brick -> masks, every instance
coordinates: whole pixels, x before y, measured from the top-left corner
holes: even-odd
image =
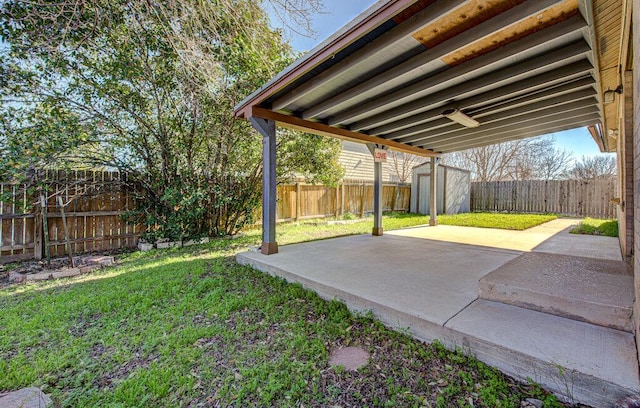
[[[77,276],[80,275],[80,268],[64,268],[57,271],[49,271],[26,275],[26,281],[40,281],[52,279],[57,279]]]
[[[26,276],[26,280],[29,281],[39,281],[48,280],[53,278],[52,272],[39,272],[41,273],[31,274],[27,274]]]
[[[182,245],[182,241],[177,241],[173,242],[160,242],[156,244],[156,247],[159,249],[165,249],[175,247],[181,247]]]
[[[10,272],[9,273],[9,281],[17,283],[24,282],[26,279],[25,275],[17,272],[12,271]]]
[[[93,264],[107,266],[114,265],[115,261],[113,256],[103,256],[95,255],[97,256],[92,256],[85,258],[86,263],[89,264]]]
[[[81,274],[86,274],[94,271],[95,270],[100,268],[100,266],[98,265],[88,265],[84,266],[81,266],[79,269]]]

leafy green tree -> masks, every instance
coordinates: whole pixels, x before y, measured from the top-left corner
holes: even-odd
[[[4,44],[0,54],[0,92],[3,102],[0,112],[0,179],[22,177],[29,170],[46,167],[83,166],[118,170],[128,175],[128,179],[139,194],[136,211],[131,214],[132,221],[145,223],[156,237],[174,238],[232,233],[251,221],[260,202],[261,170],[261,137],[244,121],[235,120],[232,115],[233,106],[291,62],[294,55],[277,30],[270,29],[268,19],[257,0],[227,0],[141,1],[137,2],[89,0],[64,2],[7,0],[0,7],[0,35]],[[339,142],[321,137],[284,131],[278,135],[280,180],[284,180],[296,173],[326,184],[335,183],[342,175],[337,161]]]

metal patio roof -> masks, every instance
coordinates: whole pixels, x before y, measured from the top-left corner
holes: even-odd
[[[615,142],[605,130],[618,128],[606,112],[617,108],[604,103],[604,90],[616,89],[615,78],[603,88],[600,59],[615,44],[608,44],[608,50],[598,45],[594,12],[620,19],[620,13],[607,5],[621,6],[626,0],[593,0],[595,4],[588,0],[398,0],[380,1],[236,106],[234,115],[246,118],[254,116],[275,121],[278,125],[346,139],[388,146],[396,150],[428,156],[587,126],[602,150],[614,150]],[[443,111],[455,108],[480,123],[479,127],[466,127],[443,116]]]

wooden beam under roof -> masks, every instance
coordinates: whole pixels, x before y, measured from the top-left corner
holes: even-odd
[[[532,120],[520,124],[518,128],[513,128],[495,132],[487,135],[478,135],[452,140],[444,139],[440,141],[433,141],[424,145],[436,150],[450,149],[461,150],[469,148],[471,144],[482,141],[483,142],[501,143],[517,136],[534,131],[539,135],[550,133],[546,129],[568,123],[572,123],[576,121],[592,120],[596,120],[600,117],[597,108],[593,107],[589,107],[582,110],[578,110],[566,112],[561,112],[555,115],[548,116],[543,122]]]
[[[514,106],[518,106],[519,102],[529,99],[533,100],[537,99],[538,95],[562,93],[572,90],[581,89],[585,87],[593,87],[595,82],[592,76],[585,76],[588,70],[579,68],[575,70],[564,67],[529,79],[526,83],[520,82],[480,94],[466,99],[454,101],[450,106],[459,109],[468,109],[472,112],[476,109],[497,104],[502,104],[506,101],[518,100]],[[441,117],[443,106],[434,109],[371,129],[366,133],[377,135],[387,135],[395,131],[401,130],[412,126],[430,122]],[[590,67],[589,63],[585,61],[584,68]],[[575,80],[576,75],[583,76]],[[488,110],[493,110],[489,106]]]
[[[564,86],[541,92],[537,92],[522,98],[516,98],[499,103],[486,106],[482,108],[466,110],[466,114],[481,122],[482,129],[486,124],[497,120],[501,120],[535,111],[540,108],[549,106],[553,104],[571,102],[575,100],[569,98],[574,98],[583,99],[586,95],[595,96],[595,90],[593,89],[592,80],[587,81],[585,78],[585,85],[581,86],[570,84],[565,87]],[[398,140],[405,137],[422,133],[450,127],[454,124],[451,120],[442,116],[443,108],[437,110],[437,119],[426,123],[417,122],[419,125],[403,128],[398,131],[385,134],[382,134],[382,137],[394,140]],[[501,114],[508,110],[508,117],[503,114]]]
[[[430,136],[413,142],[402,142],[409,144],[422,147],[445,143],[452,144],[478,137],[490,137],[521,130],[529,126],[533,126],[543,123],[549,123],[582,115],[598,112],[598,109],[593,100],[589,102],[580,101],[547,109],[530,115],[524,115],[512,118],[507,118],[504,120],[490,124],[481,130],[471,129],[461,129],[457,131]]]
[[[413,5],[414,0],[397,0],[388,2],[379,2],[360,15],[307,54],[296,61],[234,107],[234,117],[239,118],[250,118],[252,107],[261,104],[268,98],[323,62],[333,58],[336,54],[350,45],[355,39],[365,35],[388,20],[397,16]],[[454,2],[463,0],[450,0]]]
[[[372,116],[377,121],[376,125],[422,112],[435,102],[454,99],[473,91],[478,91],[501,82],[514,82],[519,79],[534,76],[539,73],[553,69],[554,65],[569,64],[574,61],[582,59],[590,49],[586,42],[580,40],[552,51],[494,71],[487,71],[491,64],[483,59],[490,59],[490,54],[438,74],[367,102],[335,116],[328,121],[331,126],[344,125],[357,122],[350,127],[355,130],[360,130],[362,124],[356,121]],[[454,85],[433,93],[433,88],[438,85],[457,77],[472,72],[486,72],[471,80]],[[498,61],[512,57],[508,54],[503,56]],[[423,101],[419,106],[415,106],[417,100]],[[393,109],[389,105],[401,105]],[[474,68],[470,70],[468,64]]]
[[[394,140],[403,143],[413,143],[455,133],[464,132],[468,134],[496,128],[497,124],[503,126],[517,123],[526,119],[539,117],[547,112],[551,112],[576,107],[583,107],[589,105],[596,106],[598,101],[594,98],[597,92],[591,87],[589,88],[528,104],[502,112],[485,115],[474,115],[473,119],[479,121],[481,125],[473,129],[463,127],[444,117],[439,123],[444,123],[444,126],[430,126],[433,122],[427,124],[405,129],[382,137]]]
[[[502,137],[491,140],[485,140],[472,142],[472,140],[462,145],[451,147],[437,147],[437,151],[441,153],[447,153],[495,144],[545,135],[568,130],[589,126],[599,122],[600,118],[598,113],[584,117],[576,118],[555,126],[544,127],[539,129],[527,131],[518,132],[506,135]]]
[[[303,112],[301,116],[306,119],[314,118],[337,106],[355,98],[359,98],[376,93],[382,87],[392,87],[400,84],[404,77],[416,72],[424,71],[427,64],[453,53],[478,41],[492,37],[496,33],[538,14],[542,13],[547,9],[568,2],[564,0],[539,0],[535,2],[527,2],[512,8],[495,18],[483,22],[464,32],[464,35],[455,36],[447,41],[441,43],[396,66],[345,91],[311,107]],[[575,29],[580,29],[586,25],[583,19],[579,17],[574,22]],[[561,32],[557,32],[552,36],[546,37],[549,41],[565,34]],[[570,30],[566,32],[572,32],[570,24],[561,27],[556,31]],[[577,0],[570,0],[575,2],[577,7]],[[543,28],[538,26],[538,31]]]
[[[395,151],[403,152],[425,157],[434,157],[439,155],[428,149],[411,146],[369,135],[331,126],[321,123],[308,121],[298,117],[287,115],[262,108],[253,106],[251,116],[275,121],[280,126],[311,133],[352,141],[363,143],[372,143],[387,146]]]
[[[502,83],[504,87],[515,82],[523,82],[544,72],[555,70],[561,65],[567,65],[574,69],[587,69],[590,64],[586,59],[579,67],[571,62],[579,62],[589,50],[588,46],[583,40],[550,52],[495,71],[488,72],[476,78],[425,96],[417,99],[412,99],[400,106],[380,112],[362,121],[353,124],[349,127],[354,130],[361,130],[366,127],[372,127],[390,122],[423,112],[435,107],[444,105],[448,101],[454,101],[468,94],[486,92]],[[379,98],[371,103],[362,105],[369,108],[376,106],[384,106],[386,98],[394,99],[394,94]],[[332,125],[336,122],[340,122],[341,117],[333,121],[328,122]],[[414,87],[407,87],[408,91]]]

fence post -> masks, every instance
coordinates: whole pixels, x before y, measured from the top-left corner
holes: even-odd
[[[393,190],[392,195],[391,206],[390,211],[395,211],[397,197],[398,189],[398,185],[397,182],[394,186],[393,184]]]
[[[63,198],[60,196],[58,196],[57,199],[59,205],[63,223],[63,227],[64,231],[66,246],[71,267],[75,267],[71,245],[69,232],[67,222],[64,206],[65,206]]]
[[[335,217],[338,218],[339,214],[339,189],[337,185],[336,184],[335,191]]]
[[[43,229],[44,245],[44,250],[46,257],[47,261],[47,265],[50,265],[50,257],[49,236],[48,232],[47,211],[47,201],[44,194],[40,195],[41,208]]]
[[[301,186],[299,181],[297,181],[296,184],[296,207],[295,222],[299,221],[300,217],[301,207]]]
[[[34,224],[34,259],[38,260],[42,259],[43,255],[43,219],[42,212],[37,209],[38,206],[35,206],[34,210],[34,215],[35,219]]]
[[[366,186],[364,180],[363,180],[361,185],[360,198],[360,218],[363,218],[364,216],[364,199],[366,188]]]
[[[344,212],[345,202],[345,185],[343,181],[341,184],[341,204],[340,215],[343,216],[344,216],[345,210]]]
[[[38,207],[40,203],[39,196],[32,196],[30,200],[35,200],[32,210],[34,217],[34,233],[33,237],[34,243],[34,259],[38,260],[42,259],[43,253],[43,248],[42,244],[43,236],[42,217],[41,212]],[[38,170],[34,170],[34,180],[37,181],[39,180],[38,174]],[[38,189],[37,193],[38,195],[42,192]]]

